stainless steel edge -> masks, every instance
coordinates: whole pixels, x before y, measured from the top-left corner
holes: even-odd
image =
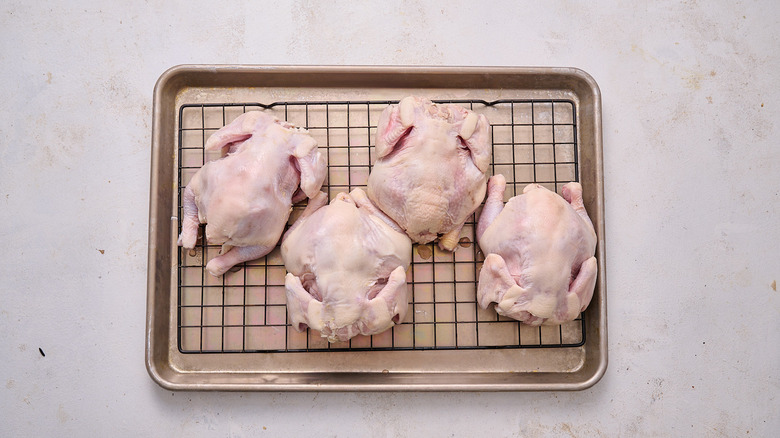
[[[583,70],[576,68],[568,68],[570,74],[582,80],[591,95],[594,107],[592,124],[594,141],[593,147],[596,160],[594,168],[597,197],[596,207],[599,220],[595,223],[597,234],[597,255],[599,270],[598,289],[599,329],[599,354],[601,359],[593,373],[589,378],[576,385],[572,385],[570,389],[575,390],[582,390],[587,389],[599,382],[606,372],[608,364],[607,311],[607,294],[605,240],[605,220],[604,187],[602,115],[602,104],[600,88],[594,78]]]
[[[160,340],[155,337],[155,330],[162,330],[157,326],[163,318],[159,318],[155,311],[155,306],[160,298],[157,293],[157,262],[159,254],[159,249],[155,238],[158,232],[159,225],[157,216],[161,200],[154,191],[160,185],[160,158],[162,139],[161,127],[163,123],[162,116],[163,92],[173,78],[190,69],[184,66],[175,66],[164,72],[156,82],[153,93],[150,180],[149,225],[147,289],[147,316],[145,338],[145,363],[147,371],[152,379],[162,387],[170,389],[180,389],[178,386],[162,375],[167,370],[161,369],[160,364],[155,362],[155,350],[160,348],[159,344]]]

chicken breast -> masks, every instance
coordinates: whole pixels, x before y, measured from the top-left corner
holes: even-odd
[[[206,269],[214,276],[221,275],[236,264],[264,256],[276,246],[287,222],[293,202],[318,194],[326,174],[326,161],[318,150],[316,142],[307,132],[264,112],[255,111],[245,113],[212,135],[206,142],[205,150],[222,150],[228,154],[219,159],[205,163],[182,192],[183,219],[178,244],[186,248],[194,248],[200,223],[206,223],[206,239],[208,243],[223,245],[221,254],[208,262]]]
[[[489,182],[488,197],[479,219],[477,231],[478,242],[486,257],[479,276],[477,295],[480,306],[486,309],[491,302],[496,302],[496,312],[531,325],[554,325],[575,319],[588,305],[593,295],[597,274],[597,262],[595,257],[596,233],[583,204],[581,185],[575,182],[562,187],[562,197],[537,184],[528,184],[521,195],[513,197],[504,206],[503,199],[506,182],[502,175],[492,176]]]
[[[327,196],[323,193],[314,198],[283,238],[282,255],[288,273],[285,279],[288,315],[293,327],[300,332],[309,327],[318,331],[331,342],[345,341],[359,334],[370,335],[379,333],[403,321],[408,307],[406,271],[411,261],[411,241],[395,223],[375,207],[360,188],[348,194],[341,193],[327,206]]]
[[[458,105],[433,103],[425,98],[406,97],[397,105],[391,105],[382,114],[378,122],[376,146],[377,159],[369,176],[367,190],[369,198],[417,243],[429,243],[441,235],[439,247],[451,251],[456,247],[460,231],[467,219],[483,201],[486,188],[486,174],[491,158],[491,152],[488,129],[489,124],[484,115],[479,115]]]

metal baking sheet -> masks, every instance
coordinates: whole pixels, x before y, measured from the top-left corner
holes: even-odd
[[[200,66],[178,66],[162,74],[155,89],[152,156],[146,361],[150,376],[161,385],[171,389],[270,390],[570,390],[587,388],[599,380],[606,367],[606,317],[600,115],[600,95],[594,80],[580,70],[563,68]],[[243,112],[262,109],[310,130],[328,159],[328,176],[322,190],[332,196],[365,185],[371,166],[376,120],[386,106],[411,93],[437,101],[456,103],[486,115],[491,123],[493,158],[490,173],[503,173],[509,182],[507,199],[533,181],[558,191],[568,181],[580,181],[584,187],[585,203],[598,235],[597,257],[600,270],[593,301],[580,318],[559,327],[530,327],[496,315],[492,309],[480,310],[475,301],[476,280],[484,256],[474,242],[474,217],[463,228],[461,244],[454,253],[441,252],[433,245],[415,245],[407,278],[411,296],[410,311],[403,323],[382,334],[330,345],[315,332],[296,333],[286,320],[283,280],[285,272],[278,248],[264,258],[238,266],[219,279],[205,273],[203,266],[220,248],[201,243],[191,252],[176,247],[181,190],[210,155],[202,150],[207,137]],[[293,209],[291,223],[304,205]]]

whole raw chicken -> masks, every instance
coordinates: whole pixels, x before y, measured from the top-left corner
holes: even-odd
[[[406,278],[406,271],[411,261],[411,242],[401,229],[375,207],[361,189],[355,189],[349,194],[341,193],[326,207],[327,196],[323,193],[312,199],[300,217],[284,236],[281,251],[288,273],[285,279],[288,315],[293,327],[300,332],[308,326],[318,331],[331,342],[347,340],[359,334],[370,335],[382,332],[403,320],[408,306]]]
[[[368,180],[367,189],[369,198],[386,214],[395,221],[417,243],[428,243],[443,235],[439,242],[440,248],[452,251],[456,247],[460,231],[468,217],[472,214],[484,199],[486,187],[486,174],[491,158],[491,151],[488,130],[489,124],[486,118],[460,106],[451,104],[436,104],[426,99],[406,96],[398,105],[392,105],[385,109],[378,122],[376,144],[377,159]]]
[[[512,198],[504,206],[503,199],[506,182],[503,176],[495,175],[488,182],[488,197],[478,222],[477,236],[480,247],[486,256],[479,278],[477,297],[481,307],[486,308],[492,302],[496,302],[496,312],[531,325],[554,325],[573,320],[588,306],[593,294],[597,273],[597,262],[595,257],[596,235],[583,203],[581,184],[572,182],[563,186],[562,197],[537,184],[531,184],[525,187],[523,194]]]
[[[205,230],[207,242],[222,245],[220,255],[209,261],[206,268],[214,277],[221,275],[236,264],[264,256],[276,246],[290,214],[292,203],[318,194],[326,174],[325,160],[318,150],[316,142],[307,132],[264,112],[254,111],[243,114],[211,136],[204,145],[206,150],[227,149],[227,156],[205,163],[182,192],[183,220],[178,245],[192,249],[197,241],[199,223],[208,223]]]

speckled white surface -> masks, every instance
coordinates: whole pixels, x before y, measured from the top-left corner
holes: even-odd
[[[415,2],[238,2],[217,7],[213,1],[153,1],[122,5],[103,2],[8,2],[0,3],[0,240],[4,245],[0,267],[0,415],[8,436],[451,436],[774,436],[780,428],[780,294],[780,206],[780,3],[772,1],[702,2],[496,2],[477,7],[474,2],[449,1],[446,6],[421,6]],[[591,389],[574,393],[335,393],[171,393],[154,384],[143,366],[152,88],[163,70],[180,63],[381,64],[575,66],[589,72],[601,86],[603,103],[610,363],[605,378]]]

